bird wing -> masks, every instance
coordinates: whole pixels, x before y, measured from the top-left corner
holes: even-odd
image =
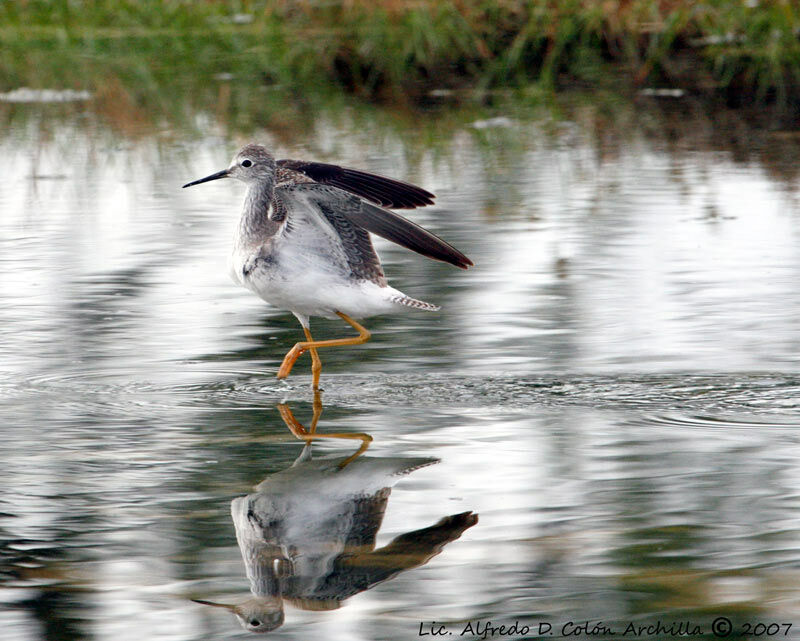
[[[321,254],[325,256],[327,268],[349,273],[358,278],[372,281],[381,286],[386,286],[386,280],[379,260],[368,232],[353,223],[344,212],[349,208],[356,208],[361,200],[334,188],[312,183],[276,187],[274,197],[284,217],[283,225],[279,233],[280,240],[291,243],[293,249],[291,253],[295,260],[305,260]]]
[[[304,201],[322,214],[324,218],[342,237],[342,242],[357,242],[359,252],[366,252],[366,247],[361,234],[365,230],[427,257],[448,263],[466,269],[473,264],[469,258],[446,242],[415,223],[395,213],[374,205],[334,187],[311,183],[300,183],[276,188],[276,192],[294,202]],[[369,249],[374,256],[374,249],[369,241]]]
[[[478,522],[478,517],[470,511],[442,518],[432,526],[398,536],[387,545],[376,550],[370,545],[363,546],[355,545],[349,546],[333,560],[325,576],[316,577],[313,586],[313,598],[340,601],[365,590],[402,572],[425,564],[451,542],[457,539],[468,529]],[[304,593],[306,602],[312,596]],[[375,533],[370,537],[373,544]]]
[[[381,206],[399,209],[420,207],[433,204],[434,194],[412,184],[375,174],[332,164],[287,159],[277,160],[277,166],[300,172],[318,183],[334,186],[359,196]]]

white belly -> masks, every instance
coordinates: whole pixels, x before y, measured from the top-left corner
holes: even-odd
[[[234,281],[252,291],[264,300],[277,308],[290,311],[303,321],[303,317],[319,316],[329,318],[336,318],[336,311],[355,318],[362,318],[403,309],[393,301],[405,295],[390,286],[382,287],[373,282],[364,280],[353,280],[339,269],[326,269],[312,261],[304,260],[302,256],[293,255],[288,259],[281,254],[270,261],[261,260],[253,261],[252,254],[234,250],[230,263],[231,275]]]

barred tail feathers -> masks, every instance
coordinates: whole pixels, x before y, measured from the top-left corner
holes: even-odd
[[[404,295],[395,295],[388,299],[393,303],[425,311],[439,311],[441,307],[427,302],[411,298]]]

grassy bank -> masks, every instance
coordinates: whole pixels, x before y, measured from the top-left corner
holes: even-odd
[[[763,99],[784,102],[800,96],[800,4],[787,0],[741,1],[641,0],[597,2],[586,0],[327,0],[286,2],[277,0],[210,0],[203,2],[168,0],[23,0],[0,2],[0,91],[22,86],[85,88],[97,91],[110,84],[126,87],[135,101],[158,101],[157,94],[171,88],[202,92],[210,79],[230,76],[302,89],[334,85],[372,99],[414,100],[450,89],[476,91],[536,85],[551,89],[571,86],[670,87],[696,92],[723,92],[744,100]]]

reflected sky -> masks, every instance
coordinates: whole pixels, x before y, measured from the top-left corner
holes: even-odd
[[[443,305],[440,315],[413,313],[372,321],[377,341],[350,354],[326,354],[335,367],[361,357],[361,372],[430,371],[453,368],[464,374],[497,373],[719,371],[797,370],[795,324],[800,302],[795,286],[798,265],[793,194],[757,161],[743,163],[718,150],[674,152],[633,134],[610,151],[579,129],[564,126],[554,134],[535,122],[509,121],[497,131],[466,127],[453,135],[446,150],[420,148],[384,131],[341,130],[321,113],[310,136],[289,147],[264,130],[248,137],[274,145],[279,156],[320,158],[369,168],[420,183],[438,194],[437,206],[413,212],[414,219],[454,243],[474,259],[478,267],[467,273],[427,261],[378,238],[376,244],[391,282],[411,295]],[[217,137],[169,143],[152,138],[111,145],[101,136],[87,138],[77,124],[67,122],[44,139],[33,123],[0,143],[5,184],[0,192],[3,278],[0,282],[2,332],[8,340],[2,358],[16,375],[33,375],[60,362],[59,370],[175,375],[172,363],[235,353],[275,358],[269,340],[283,346],[298,333],[287,316],[230,284],[226,269],[232,231],[244,194],[237,184],[211,185],[201,193],[178,189],[185,180],[225,164],[238,143]],[[340,323],[316,322],[325,334],[346,330]],[[403,161],[410,146],[416,159],[413,168]]]
[[[794,616],[798,598],[795,568],[800,521],[798,498],[800,446],[795,425],[572,407],[506,412],[497,408],[426,411],[405,407],[364,410],[327,407],[319,426],[324,431],[368,431],[374,438],[366,459],[440,457],[440,463],[414,471],[394,487],[376,540],[379,548],[407,532],[424,529],[447,515],[473,510],[481,520],[430,562],[354,596],[336,611],[317,611],[288,606],[278,638],[401,638],[414,636],[420,621],[439,621],[455,626],[477,619],[565,622],[577,616],[608,621],[651,622],[658,613],[687,617],[705,625],[720,612],[740,621]],[[190,603],[190,597],[240,604],[250,586],[230,515],[230,504],[263,480],[290,468],[304,448],[285,428],[277,408],[246,411],[193,412],[175,407],[149,410],[127,406],[93,425],[75,414],[49,423],[51,432],[38,431],[2,444],[4,492],[2,526],[4,581],[2,619],[23,638],[39,639],[36,620],[70,620],[85,633],[64,638],[137,638],[145,628],[156,638],[235,638],[242,633],[230,614]],[[320,456],[341,460],[353,446],[319,440],[313,446]],[[312,407],[295,402],[294,412],[306,421]],[[130,425],[133,414],[143,422],[138,432]]]
[[[248,598],[226,603],[197,599],[195,603],[227,610],[235,615],[243,629],[256,633],[272,632],[284,624],[286,603],[309,612],[324,612],[339,609],[347,599],[407,571],[425,564],[477,522],[478,517],[470,511],[444,517],[429,527],[403,533],[377,549],[376,540],[390,496],[392,486],[404,476],[424,467],[438,463],[434,458],[371,457],[363,455],[362,448],[349,456],[314,458],[310,440],[291,466],[270,475],[257,486],[254,493],[234,499],[231,504],[231,514],[251,593]],[[284,405],[281,409],[294,420],[289,409]]]
[[[652,623],[658,617],[689,617],[707,630],[716,615],[735,621],[800,621],[797,566],[800,559],[798,318],[795,138],[744,126],[731,115],[635,108],[613,117],[580,106],[558,118],[519,105],[512,111],[417,119],[357,106],[305,109],[286,131],[257,129],[240,134],[204,112],[186,130],[166,123],[127,135],[82,106],[0,106],[7,129],[0,142],[0,380],[4,423],[0,462],[0,627],[17,639],[250,639],[227,612],[193,604],[191,598],[233,603],[250,589],[229,505],[299,459],[304,445],[287,429],[278,406],[287,405],[304,425],[314,414],[308,358],[301,358],[287,384],[273,378],[283,355],[302,335],[298,323],[227,280],[227,255],[244,191],[234,183],[214,184],[201,192],[179,189],[188,180],[217,170],[249,139],[271,145],[281,157],[311,158],[363,167],[422,185],[438,195],[437,204],[411,217],[464,251],[477,265],[465,273],[375,240],[391,283],[409,295],[443,305],[439,314],[414,313],[369,320],[374,339],[364,346],[322,353],[324,410],[318,430],[373,436],[367,457],[441,459],[407,476],[392,489],[375,542],[377,549],[448,516],[473,511],[481,520],[428,562],[353,595],[335,612],[288,608],[276,639],[416,638],[420,622],[444,622],[457,634],[467,621],[566,623],[570,619]],[[312,445],[322,458],[347,456],[355,443],[327,439]],[[315,320],[314,337],[339,337],[349,332],[340,322]]]

